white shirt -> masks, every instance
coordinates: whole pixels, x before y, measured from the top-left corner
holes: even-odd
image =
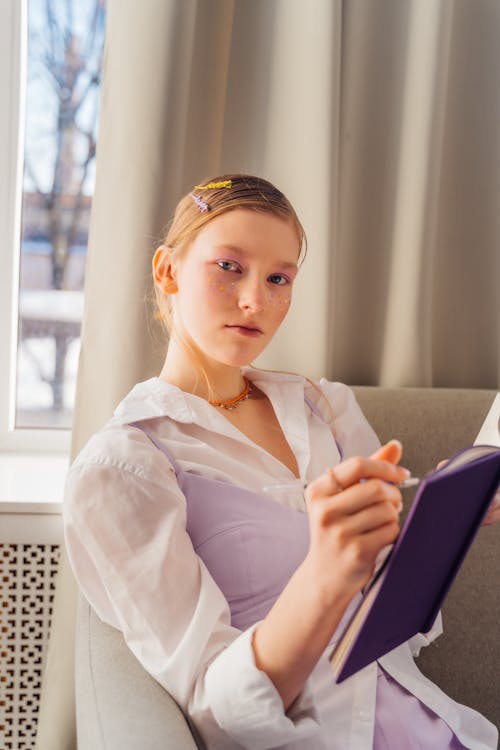
[[[287,483],[295,478],[289,468],[245,436],[207,401],[154,378],[136,385],[115,411],[114,416],[86,445],[71,466],[67,478],[64,511],[66,545],[75,576],[86,597],[102,620],[121,630],[131,650],[150,674],[162,684],[195,722],[209,750],[279,748],[310,750],[368,750],[372,745],[378,665],[370,665],[339,685],[334,684],[326,654],[318,663],[300,696],[285,715],[281,698],[265,673],[255,667],[251,642],[254,626],[243,632],[231,626],[228,603],[195,551],[186,530],[186,501],[168,459],[131,422],[148,419],[148,430],[167,446],[183,469],[232,483],[261,494],[264,485]],[[321,381],[317,390],[300,376],[272,373],[246,368],[243,372],[268,396],[298,464],[301,478],[308,483],[341,460],[336,441],[341,445],[344,457],[371,454],[379,445],[378,439],[362,414],[350,389],[341,384]],[[439,617],[430,633],[417,636],[379,661],[385,671],[445,720],[465,746],[479,750],[496,749],[497,730],[478,713],[455,703],[419,672],[411,656],[442,632]],[[274,499],[304,510],[302,494],[273,495]],[[304,389],[320,410],[323,420],[310,411],[304,400]]]

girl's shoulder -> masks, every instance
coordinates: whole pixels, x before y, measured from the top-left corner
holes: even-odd
[[[156,465],[159,459],[161,464],[166,460],[139,426],[147,426],[154,433],[157,422],[161,421],[163,433],[175,435],[178,430],[178,425],[192,420],[192,413],[181,391],[156,377],[136,384],[117,405],[112,416],[99,429],[94,432],[81,448],[69,469],[81,468],[86,465],[104,465],[133,470],[137,473]]]
[[[323,378],[316,380],[306,378],[304,388],[305,397],[313,403],[320,412],[325,421],[332,423],[342,419],[351,419],[357,417],[362,413],[352,388],[345,384],[340,382],[332,381]]]
[[[341,429],[350,429],[353,424],[359,424],[368,425],[351,387],[343,383],[329,380],[325,378],[315,379],[299,374],[283,371],[259,370],[261,369],[253,368],[245,368],[244,372],[255,382],[268,388],[274,386],[280,390],[283,397],[296,397],[302,392],[305,400],[316,414],[334,430]]]
[[[338,442],[342,445],[344,458],[353,455],[368,455],[376,450],[380,444],[377,436],[362,411],[351,387],[343,383],[332,381],[323,378],[318,381],[309,380],[305,388],[305,397],[311,400],[324,421],[329,425]]]
[[[169,464],[167,458],[153,444],[146,434],[134,424],[124,423],[113,417],[101,428],[93,434],[79,452],[71,464],[68,474],[89,472],[99,473],[99,469],[130,474],[154,481],[161,481],[165,476],[166,468],[169,473],[173,473],[173,469]],[[171,426],[175,429],[175,423]]]

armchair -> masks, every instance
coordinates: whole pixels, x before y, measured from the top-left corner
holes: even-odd
[[[173,699],[142,667],[129,650],[119,632],[100,621],[84,599],[80,597],[76,643],[76,688],[78,743],[79,750],[200,750],[204,745]],[[447,693],[457,700],[477,709],[499,727],[500,723],[500,644],[498,633],[500,618],[500,524],[480,531],[443,607],[444,635],[422,651],[418,661],[420,668]],[[355,389],[360,405],[382,441],[395,436],[401,440],[405,448],[404,463],[417,477],[433,468],[439,460],[472,443],[495,395],[494,391],[447,389],[359,387]],[[407,506],[411,497],[405,493]]]

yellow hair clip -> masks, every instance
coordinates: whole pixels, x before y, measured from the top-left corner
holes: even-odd
[[[230,188],[232,187],[232,180],[225,180],[223,181],[215,182],[211,182],[205,185],[195,185],[195,189],[203,190],[207,189]]]

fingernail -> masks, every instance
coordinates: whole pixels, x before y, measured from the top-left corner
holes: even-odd
[[[406,468],[402,467],[399,467],[402,471],[406,479],[410,478],[411,476],[411,471]]]
[[[394,438],[390,440],[389,443],[397,445],[402,450],[403,450],[403,446],[401,442],[397,439]]]

